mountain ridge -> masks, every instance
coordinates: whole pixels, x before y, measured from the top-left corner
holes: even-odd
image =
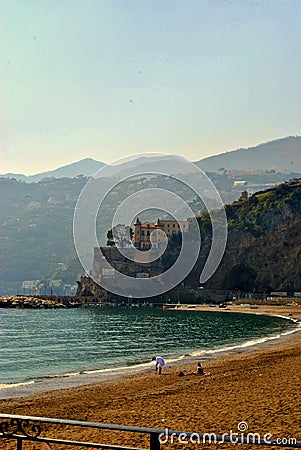
[[[1,174],[0,177],[9,178],[14,178],[20,181],[24,181],[28,183],[37,182],[41,181],[44,178],[72,178],[80,175],[89,176],[93,176],[98,170],[107,165],[101,161],[97,161],[91,158],[84,158],[84,159],[61,166],[56,169],[49,171],[42,172],[37,174],[27,176],[23,174],[15,174],[13,173]]]
[[[204,171],[217,172],[223,170],[264,170],[275,170],[279,172],[297,172],[301,171],[301,136],[290,136],[269,141],[247,148],[240,148],[204,158],[195,163]]]
[[[277,172],[301,172],[301,136],[288,136],[263,143],[251,147],[232,150],[213,155],[194,162],[199,167],[206,172],[220,173],[222,171],[236,170],[249,171],[263,171],[274,170]],[[82,175],[90,177],[95,174],[107,164],[90,158],[84,158],[84,159],[62,166],[56,169],[28,176],[21,174],[9,173],[0,175],[0,177],[8,178],[12,178],[29,183],[41,181],[44,178],[70,178]],[[116,166],[110,166],[105,176],[122,176],[128,172],[129,168],[135,166],[143,168],[143,157],[139,157],[135,160],[127,161]],[[160,157],[164,159],[167,155]],[[159,157],[154,157],[154,161],[158,158]]]

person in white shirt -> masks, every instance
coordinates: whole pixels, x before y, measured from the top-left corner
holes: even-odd
[[[165,364],[165,362],[163,358],[159,356],[155,357],[156,356],[152,357],[152,361],[156,361],[156,367],[155,365],[156,370],[159,375],[162,373],[162,369]]]

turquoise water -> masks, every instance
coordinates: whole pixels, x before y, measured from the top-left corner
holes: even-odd
[[[228,314],[210,311],[206,312],[190,311],[164,311],[152,308],[110,308],[105,309],[95,308],[57,310],[0,309],[1,327],[0,331],[1,365],[0,383],[2,388],[17,384],[32,382],[61,375],[70,376],[75,373],[113,369],[117,367],[131,367],[148,363],[153,355],[160,355],[171,361],[186,355],[202,356],[205,351],[214,351],[222,348],[242,345],[246,342],[259,340],[264,336],[273,334],[278,335],[287,331],[293,325],[288,321],[277,317],[243,314]]]

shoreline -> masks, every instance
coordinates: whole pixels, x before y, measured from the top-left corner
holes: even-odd
[[[301,319],[301,306],[271,305],[267,305],[261,304],[255,305],[243,304],[239,305],[233,304],[234,305],[229,305],[225,308],[219,308],[218,306],[214,306],[193,304],[188,305],[182,304],[177,305],[173,305],[170,307],[167,305],[166,309],[170,310],[181,311],[204,311],[228,313],[239,313],[254,314],[275,316],[282,317],[289,319]]]
[[[292,337],[301,333],[301,308],[294,307],[270,306],[258,307],[259,311],[255,310],[249,310],[246,306],[239,305],[228,309],[213,308],[206,305],[195,305],[192,310],[190,305],[177,305],[176,310],[181,311],[188,310],[233,313],[261,314],[279,317],[290,321],[295,324],[295,327],[287,330],[280,334],[272,334],[237,343],[229,344],[223,347],[218,347],[214,349],[206,349],[196,352],[171,358],[166,358],[166,366],[170,369],[175,370],[182,366],[189,366],[196,363],[201,360],[207,361],[211,361],[230,354],[254,352],[258,349],[270,346],[275,346],[280,343],[284,342]],[[0,390],[0,400],[19,399],[26,398],[30,396],[53,391],[74,389],[104,382],[153,372],[153,364],[151,362],[136,365],[104,369],[89,370],[71,374],[65,374],[48,377],[37,380],[13,384]]]
[[[245,423],[249,433],[257,433],[262,437],[267,433],[274,439],[287,439],[292,438],[301,441],[300,420],[300,397],[301,387],[300,370],[301,348],[301,333],[299,329],[291,335],[246,349],[232,351],[225,354],[216,354],[213,358],[204,360],[204,369],[211,372],[211,376],[177,376],[180,370],[192,371],[196,369],[196,363],[184,361],[177,365],[164,367],[163,375],[159,376],[152,370],[106,380],[96,383],[64,389],[53,390],[23,397],[0,400],[1,413],[55,418],[114,424],[206,433],[220,434],[239,431],[239,424]],[[114,432],[101,432],[91,429],[80,430],[69,426],[67,435],[58,427],[47,428],[46,434],[52,437],[119,445],[122,438],[122,446],[149,448],[148,439],[141,435],[131,435]],[[15,450],[15,441],[6,441],[5,450]],[[24,445],[24,449],[40,450],[40,444],[31,443],[29,447]],[[164,449],[180,448],[166,443]],[[210,448],[219,449],[220,445],[211,443]],[[233,444],[222,444],[226,448],[233,448]]]
[[[214,432],[221,434],[230,430],[237,431],[239,423],[246,422],[250,432],[265,434],[270,433],[275,438],[295,438],[301,442],[300,421],[300,383],[301,332],[299,332],[279,342],[255,348],[250,351],[235,351],[204,361],[205,370],[211,370],[211,377],[195,376],[178,377],[179,370],[195,371],[195,364],[190,363],[179,366],[164,368],[163,375],[159,376],[153,372],[145,372],[108,380],[95,384],[46,392],[19,398],[0,400],[0,407],[2,413],[69,419],[118,424],[203,432]],[[68,438],[81,439],[105,443],[118,444],[118,438],[113,434],[99,436],[96,431],[88,430],[82,431],[70,428]],[[136,436],[130,437],[122,436],[123,445],[138,446],[148,446],[143,437]],[[7,444],[7,450],[15,449],[13,442]],[[61,430],[56,430],[56,437]]]

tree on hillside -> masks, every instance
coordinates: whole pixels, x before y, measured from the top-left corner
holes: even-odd
[[[238,200],[239,202],[243,202],[247,200],[249,197],[249,195],[247,191],[246,190],[242,192]]]
[[[110,246],[116,246],[122,248],[126,248],[132,245],[133,232],[132,228],[123,224],[119,224],[107,231],[107,245]]]
[[[108,229],[107,236],[107,246],[115,246],[115,242],[113,236],[113,232],[111,228],[109,231]]]

